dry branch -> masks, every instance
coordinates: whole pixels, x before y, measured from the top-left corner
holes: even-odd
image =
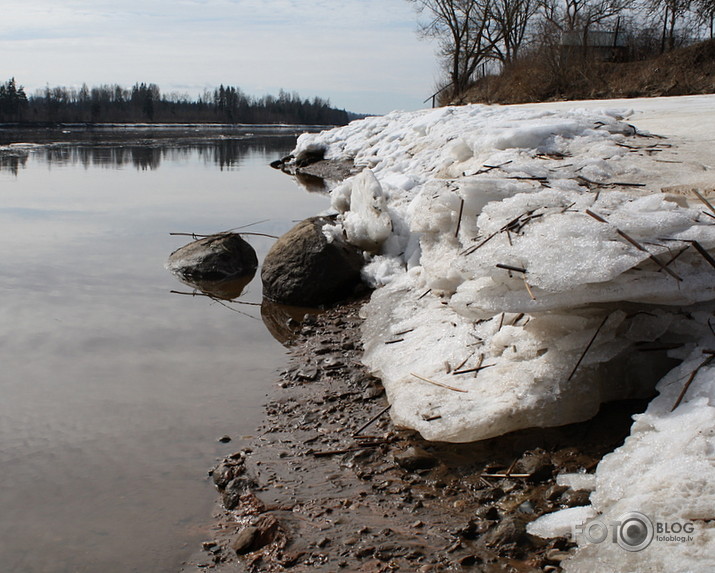
[[[573,369],[567,380],[569,381],[572,379],[581,363],[585,357],[587,353],[595,341],[598,335],[610,316],[609,313],[603,320],[597,329],[587,345]]]
[[[458,388],[439,382],[423,377],[413,373],[409,373],[414,377],[422,381],[450,390],[462,393],[466,393],[469,391],[462,389]]]
[[[675,410],[680,404],[684,398],[687,391],[697,375],[700,369],[706,366],[712,362],[715,358],[715,354],[711,354],[692,372],[688,379],[677,398],[671,410],[671,412]]]

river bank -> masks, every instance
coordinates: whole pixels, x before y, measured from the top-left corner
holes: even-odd
[[[565,570],[706,570],[712,557],[712,486],[705,476],[712,472],[712,370],[713,260],[709,252],[715,247],[712,165],[709,150],[712,96],[632,101],[632,107],[593,108],[594,103],[500,107],[472,106],[389,114],[326,132],[300,136],[293,158],[312,157],[353,164],[358,172],[330,189],[336,223],[324,231],[328,239],[345,240],[369,253],[362,275],[375,290],[360,311],[365,323],[334,316],[304,327],[294,351],[295,366],[278,382],[282,390],[271,398],[259,441],[221,463],[213,474],[228,506],[240,509],[229,517],[231,535],[206,543],[213,557],[202,565],[266,571],[289,567],[360,570],[447,570],[476,564],[481,570],[558,570],[563,559]],[[697,535],[677,547],[652,537],[653,523],[686,523]],[[357,396],[368,389],[356,371],[378,375],[391,405],[378,401],[367,408]],[[613,544],[583,533],[583,526],[602,519],[614,526]],[[622,524],[639,515],[636,538]],[[351,366],[345,361],[343,343],[356,352]],[[644,473],[644,480],[622,479]]]
[[[543,540],[526,534],[526,525],[544,513],[588,503],[588,491],[575,491],[556,484],[557,474],[592,471],[602,456],[617,447],[628,434],[631,414],[645,407],[645,402],[623,402],[605,407],[593,421],[556,428],[521,431],[475,444],[428,443],[415,433],[396,429],[389,418],[383,387],[362,365],[360,300],[309,319],[297,328],[288,367],[278,376],[265,409],[265,418],[250,445],[223,459],[211,473],[221,495],[213,531],[182,571],[368,571],[450,571],[476,566],[485,571],[556,571],[570,544],[566,539]]]

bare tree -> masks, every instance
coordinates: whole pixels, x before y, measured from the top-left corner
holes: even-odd
[[[715,39],[715,0],[694,0],[694,6],[695,12],[701,23],[707,27],[710,39]]]
[[[545,18],[559,29],[565,31],[583,30],[587,31],[621,14],[632,3],[628,0],[540,0],[542,10]]]
[[[693,4],[693,0],[647,0],[646,5],[650,14],[658,17],[662,24],[661,52],[671,51],[676,47],[677,26],[680,21],[683,20],[690,10]]]
[[[407,0],[416,5],[418,11],[426,15],[430,19],[421,26],[421,34],[439,39],[442,56],[445,58],[445,67],[450,80],[451,94],[455,97],[466,90],[480,65],[495,57],[495,46],[502,38],[492,17],[491,9],[493,0]]]
[[[539,5],[537,0],[492,0],[491,16],[495,23],[497,33],[501,38],[501,42],[495,42],[495,51],[498,58],[503,64],[508,64],[517,59],[521,47],[525,39],[527,31],[534,17],[539,12]]]

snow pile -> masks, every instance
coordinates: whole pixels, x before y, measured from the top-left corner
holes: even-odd
[[[683,363],[667,375],[658,385],[659,396],[653,400],[644,414],[635,416],[635,422],[624,445],[605,457],[599,465],[595,475],[595,490],[591,497],[592,505],[581,509],[584,513],[568,509],[545,515],[529,525],[528,532],[543,537],[554,537],[567,535],[596,518],[602,523],[610,525],[629,512],[638,511],[650,519],[654,528],[651,544],[643,551],[626,551],[615,542],[590,543],[580,535],[574,536],[579,545],[574,557],[565,563],[564,570],[570,573],[590,573],[594,571],[641,571],[658,572],[715,570],[715,481],[712,476],[715,465],[715,389],[713,384],[715,366],[711,365],[712,351],[695,347],[691,352],[682,352]],[[684,400],[671,412],[678,400],[684,385],[695,372]]]
[[[672,414],[673,392],[682,387],[697,358],[715,344],[710,322],[715,304],[715,216],[687,188],[676,194],[662,192],[660,182],[672,183],[676,164],[682,164],[674,146],[625,122],[628,111],[549,110],[539,106],[465,106],[369,118],[332,131],[301,136],[297,149],[322,148],[327,159],[354,159],[364,172],[345,181],[331,193],[338,222],[329,230],[373,253],[364,275],[377,289],[364,309],[364,362],[383,379],[395,424],[418,430],[426,439],[458,442],[484,439],[527,427],[561,425],[593,417],[604,400],[648,395],[673,362],[663,353],[642,350],[671,348],[670,359],[689,359],[659,383],[661,395],[635,424],[633,437],[599,466],[593,511],[664,511],[688,519],[701,519],[681,500],[694,494],[711,520],[715,515],[715,493],[706,483],[715,468],[715,447],[712,440],[713,372],[705,367]],[[550,516],[558,535],[575,516]],[[673,495],[667,507],[652,492],[665,486]],[[690,426],[669,446],[670,434],[686,423]],[[690,471],[677,473],[688,466],[697,467],[705,481],[695,479]],[[594,547],[583,547],[584,563],[592,563]],[[713,555],[712,537],[692,555],[701,557],[707,544]],[[551,529],[548,522],[536,526],[543,535]],[[698,165],[700,180],[709,166]],[[632,476],[648,473],[642,484]]]

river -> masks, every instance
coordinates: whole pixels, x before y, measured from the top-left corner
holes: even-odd
[[[189,142],[178,139],[115,143],[102,142],[13,147],[12,156],[0,157],[0,234],[3,265],[0,274],[0,468],[0,562],[4,571],[43,572],[173,572],[206,538],[216,494],[206,473],[215,460],[241,448],[261,419],[263,401],[286,357],[284,350],[263,324],[259,307],[179,294],[194,292],[163,268],[168,254],[192,239],[170,233],[211,233],[251,224],[243,230],[280,235],[297,221],[327,208],[324,195],[307,193],[290,178],[267,165],[293,148],[295,136],[265,134]],[[242,302],[261,303],[259,275],[247,286]],[[246,237],[262,259],[274,240],[252,235]],[[228,444],[217,440],[224,435],[232,436]]]

